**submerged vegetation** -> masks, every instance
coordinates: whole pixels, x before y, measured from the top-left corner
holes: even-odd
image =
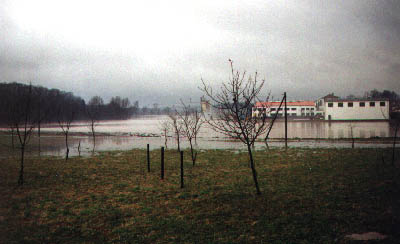
[[[18,188],[15,180],[18,174],[18,159],[12,156],[0,159],[0,234],[2,243],[213,243],[326,243],[347,242],[345,235],[375,231],[388,236],[383,242],[395,243],[400,241],[398,230],[400,226],[400,174],[399,163],[391,164],[391,151],[387,149],[291,149],[285,150],[273,149],[267,152],[259,151],[254,152],[262,195],[255,195],[247,153],[227,150],[211,150],[199,152],[196,167],[192,166],[189,151],[185,151],[185,188],[180,189],[180,159],[176,150],[167,150],[165,154],[165,179],[160,181],[160,150],[151,151],[151,173],[146,171],[146,150],[104,152],[89,158],[72,157],[67,163],[62,158],[46,157],[31,157],[26,160],[25,186]]]

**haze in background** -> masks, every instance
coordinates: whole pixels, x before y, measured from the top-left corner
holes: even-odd
[[[400,94],[400,1],[390,0],[375,1],[369,0],[337,1],[197,1],[121,1],[44,1],[0,0],[0,82],[17,81],[70,91],[86,100],[95,95],[100,95],[107,101],[113,96],[127,97],[132,101],[139,100],[141,106],[157,103],[163,106],[177,104],[180,98],[185,100],[198,99],[202,95],[198,88],[201,78],[213,85],[228,79],[230,70],[228,59],[232,59],[236,68],[252,73],[256,71],[267,80],[265,94],[270,90],[275,97],[280,97],[284,91],[288,91],[288,99],[314,99],[332,92],[338,95],[345,96],[351,93],[359,95],[374,88],[392,90]]]

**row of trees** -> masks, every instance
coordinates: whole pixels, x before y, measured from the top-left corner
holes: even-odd
[[[37,129],[39,142],[39,154],[40,152],[40,137],[41,125],[45,122],[57,122],[65,136],[66,154],[66,159],[68,159],[69,152],[68,137],[73,121],[80,120],[88,120],[93,137],[93,152],[95,147],[95,128],[97,121],[106,117],[115,119],[128,118],[129,113],[132,109],[129,105],[129,99],[122,99],[118,97],[112,98],[110,104],[104,105],[101,98],[95,97],[86,105],[84,100],[72,94],[55,89],[49,89],[35,86],[16,83],[2,83],[0,86],[0,94],[2,98],[0,101],[0,123],[10,128],[12,145],[14,147],[15,137],[21,151],[20,172],[18,182],[19,186],[23,184],[24,162],[25,149],[30,139],[34,129]]]
[[[168,117],[169,119],[161,122],[160,127],[161,131],[164,136],[165,140],[165,147],[168,148],[167,143],[169,135],[176,138],[178,152],[182,151],[181,150],[180,145],[180,141],[181,137],[185,137],[188,141],[190,146],[191,156],[193,166],[196,164],[197,153],[195,149],[197,144],[197,137],[203,124],[205,123],[205,119],[201,114],[196,108],[192,108],[181,101],[182,109],[171,112]]]
[[[203,123],[207,122],[214,130],[233,138],[237,138],[246,145],[248,153],[250,166],[257,194],[261,194],[258,182],[252,148],[256,139],[266,131],[268,127],[266,117],[256,118],[251,116],[251,103],[262,101],[259,97],[265,81],[258,81],[257,73],[252,77],[233,69],[233,63],[229,59],[231,67],[231,76],[228,82],[223,83],[220,90],[216,92],[203,81],[201,89],[212,102],[214,107],[218,112],[218,116],[202,119],[198,111],[187,106],[182,102],[183,110],[170,112],[170,120],[166,122],[163,130],[166,138],[169,130],[175,134],[178,144],[178,150],[180,151],[179,139],[182,134],[189,140],[193,165],[195,165],[197,155],[194,147],[200,129]],[[10,109],[2,115],[16,131],[21,145],[21,164],[18,184],[23,185],[24,153],[24,149],[29,140],[32,130],[42,122],[51,112],[55,115],[47,118],[56,118],[65,135],[67,148],[67,160],[68,158],[68,134],[72,121],[80,116],[79,112],[83,109],[90,119],[93,136],[96,122],[108,107],[113,107],[114,111],[129,109],[129,100],[116,97],[106,106],[100,97],[93,97],[86,106],[82,99],[73,96],[69,93],[63,95],[64,100],[55,99],[49,106],[41,106],[48,103],[46,96],[39,95],[36,87],[12,83],[11,85],[15,90],[15,97],[7,96],[7,99],[2,99],[2,106]],[[58,108],[54,110],[50,108]]]
[[[18,104],[23,103],[30,88],[31,90],[31,103],[30,108],[32,112],[38,116],[43,117],[43,121],[50,122],[57,122],[61,116],[62,117],[68,116],[73,112],[74,116],[74,120],[86,120],[91,116],[88,116],[88,111],[95,107],[98,113],[96,115],[98,119],[106,120],[109,119],[126,119],[137,113],[139,107],[135,106],[130,106],[130,102],[128,98],[122,98],[118,96],[112,98],[108,104],[104,104],[103,99],[98,96],[91,98],[87,105],[83,99],[74,95],[70,92],[66,92],[55,89],[50,89],[38,86],[27,85],[13,82],[15,83],[0,83],[0,93],[1,99],[0,103],[5,109],[0,110],[0,124],[9,124],[10,115],[16,112]],[[134,105],[138,105],[137,101]]]
[[[395,111],[400,109],[400,95],[393,91],[386,90],[380,91],[376,89],[373,89],[373,90],[365,92],[363,96],[362,97],[358,97],[352,94],[349,95],[345,98],[350,99],[364,98],[369,99],[380,99],[385,98],[383,99],[388,99],[390,103],[390,107],[391,111]]]

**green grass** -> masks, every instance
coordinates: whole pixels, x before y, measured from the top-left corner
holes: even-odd
[[[225,150],[210,150],[199,153],[197,165],[192,167],[189,152],[185,151],[185,189],[180,189],[179,155],[174,151],[166,151],[165,165],[166,171],[164,180],[160,180],[160,150],[151,151],[151,173],[147,172],[145,150],[105,152],[90,158],[74,158],[67,160],[49,157],[35,157],[26,159],[25,184],[22,188],[16,187],[18,172],[18,157],[0,158],[0,243],[338,243],[351,242],[343,237],[348,234],[376,231],[389,236],[383,243],[400,243],[400,212],[400,169],[390,164],[390,149],[290,149],[286,152],[278,148],[268,151],[256,151],[255,158],[262,195],[257,197],[246,154]],[[382,165],[382,155],[387,163]]]

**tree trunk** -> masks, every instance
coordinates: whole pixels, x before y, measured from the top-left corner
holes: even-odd
[[[180,142],[179,133],[175,133],[177,134],[177,142],[178,146],[177,144],[178,148],[178,152],[182,151],[180,149]]]
[[[251,147],[250,143],[247,143],[248,151],[250,162],[251,169],[252,171],[253,179],[255,184],[257,195],[261,195],[261,191],[260,191],[257,178],[257,174],[254,164],[253,156],[252,154]]]
[[[38,124],[38,143],[39,157],[41,153],[41,143],[40,138],[41,140],[41,133],[40,128],[41,130],[40,121]]]
[[[93,143],[93,155],[94,153],[96,144],[96,140],[94,128],[94,124],[92,124],[92,129]]]
[[[67,148],[66,153],[66,160],[68,160],[69,154],[68,138],[68,133],[66,133],[65,136],[66,150]]]
[[[167,132],[168,131],[164,130],[165,142],[165,149],[169,149],[167,147]]]
[[[392,165],[394,165],[395,159],[395,149],[396,145],[397,133],[400,122],[397,122],[395,130],[393,145],[392,156]]]
[[[22,186],[24,182],[23,175],[24,177],[24,157],[25,147],[23,144],[21,147],[21,157],[20,170],[18,182],[18,185]]]
[[[198,156],[194,154],[194,149],[193,148],[192,141],[190,138],[189,140],[191,152],[191,154],[193,165],[194,166],[195,166],[196,156]]]
[[[11,137],[12,141],[11,139],[12,145],[12,149],[16,148],[15,147],[14,138],[14,130],[12,127],[11,132],[12,139]]]

